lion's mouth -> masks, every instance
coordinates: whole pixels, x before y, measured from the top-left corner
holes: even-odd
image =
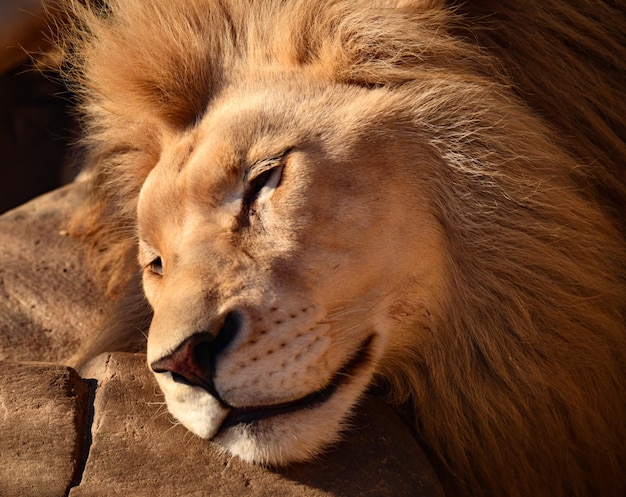
[[[324,403],[334,394],[341,385],[353,377],[358,368],[369,359],[370,346],[373,340],[373,335],[369,335],[361,344],[355,353],[335,374],[328,385],[297,400],[265,406],[235,407],[231,409],[220,427],[218,434],[231,427],[238,425],[249,425],[264,419],[306,409],[311,409]]]

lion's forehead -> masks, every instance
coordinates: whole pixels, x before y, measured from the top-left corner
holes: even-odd
[[[312,88],[308,85],[298,86],[269,82],[250,88],[244,83],[229,89],[208,108],[196,126],[184,132],[166,136],[162,156],[172,174],[180,173],[193,165],[202,170],[203,177],[210,176],[209,168],[215,170],[216,181],[226,176],[236,176],[256,162],[276,155],[293,146],[318,145],[320,150],[335,153],[342,150],[347,151],[358,142],[372,140],[374,134],[380,131],[380,120],[384,115],[389,120],[402,120],[401,103],[396,102],[394,96],[384,90],[366,91],[360,88],[331,84]]]

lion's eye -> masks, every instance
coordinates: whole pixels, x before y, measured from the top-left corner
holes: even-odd
[[[246,190],[244,194],[243,205],[243,213],[247,216],[255,213],[253,206],[258,197],[265,188],[276,188],[280,183],[283,167],[282,161],[276,160],[266,164],[264,168],[250,179]]]
[[[248,201],[254,201],[264,187],[276,187],[280,178],[281,167],[274,167],[276,168],[271,168],[262,172],[251,180],[248,192]]]
[[[163,275],[163,266],[161,257],[157,257],[151,261],[146,267],[150,272],[156,275],[161,276]]]

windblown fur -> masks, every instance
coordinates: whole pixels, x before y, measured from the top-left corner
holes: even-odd
[[[379,374],[390,384],[392,400],[401,406],[412,402],[417,430],[441,469],[450,495],[531,496],[626,496],[626,315],[624,219],[626,196],[626,10],[621,2],[538,0],[467,2],[419,1],[361,1],[111,0],[95,8],[69,3],[75,25],[64,42],[67,72],[83,102],[94,201],[76,218],[76,226],[95,241],[100,264],[111,276],[111,288],[125,313],[149,314],[135,282],[135,214],[139,189],[158,160],[163,131],[194,127],[216,95],[236,83],[238,74],[268,67],[318,72],[320,84],[383,88],[406,95],[416,132],[425,135],[439,160],[428,189],[447,242],[444,315],[429,334],[417,333],[411,346],[380,366]],[[88,353],[108,347],[127,347],[135,327],[128,324],[102,333]],[[411,160],[411,150],[388,150]]]

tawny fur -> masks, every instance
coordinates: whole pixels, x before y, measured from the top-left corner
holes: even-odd
[[[138,190],[159,156],[162,131],[193,126],[212,99],[240,71],[259,71],[265,66],[316,69],[321,83],[393,88],[411,102],[410,109],[441,161],[430,187],[438,217],[446,236],[450,271],[444,317],[424,340],[423,336],[381,367],[381,375],[389,381],[395,403],[413,402],[418,432],[444,471],[450,495],[529,496],[626,496],[626,313],[624,221],[621,211],[626,203],[626,12],[621,2],[539,0],[450,3],[434,0],[397,1],[397,10],[385,6],[395,2],[336,1],[114,0],[98,10],[70,4],[75,26],[65,41],[68,73],[82,99],[92,168],[93,202],[75,221],[102,250],[103,264],[125,301],[135,300],[144,317],[148,311],[131,280],[136,254],[134,224]],[[101,335],[89,353],[111,346],[123,347],[131,335],[121,329]]]

